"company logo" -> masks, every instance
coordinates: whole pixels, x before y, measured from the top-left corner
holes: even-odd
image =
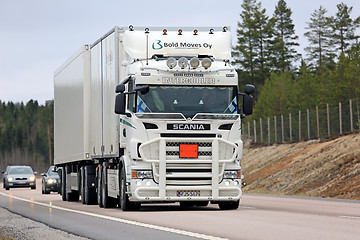
[[[167,130],[210,130],[210,124],[188,124],[177,123],[173,124],[167,124]]]
[[[152,44],[152,48],[155,50],[159,50],[163,48],[163,45],[161,44],[161,40],[158,40]]]

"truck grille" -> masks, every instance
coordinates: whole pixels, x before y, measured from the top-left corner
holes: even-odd
[[[218,177],[219,182],[221,181],[225,165],[225,162],[229,162],[234,161],[235,157],[236,146],[233,144],[221,139],[211,138],[194,139],[192,142],[190,139],[160,138],[147,143],[143,143],[140,147],[140,153],[144,161],[152,162],[154,176],[154,180],[159,183],[160,173],[159,167],[160,165],[160,153],[166,152],[163,157],[166,164],[166,185],[185,185],[189,186],[204,185],[212,185],[212,168],[214,163],[218,162],[219,166]],[[196,144],[198,147],[198,158],[180,158],[180,144]],[[215,141],[217,145],[213,145]]]

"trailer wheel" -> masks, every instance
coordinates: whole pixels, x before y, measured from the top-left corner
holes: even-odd
[[[239,206],[239,204],[240,200],[236,200],[238,201],[229,201],[219,202],[218,204],[220,209],[223,210],[236,210]]]
[[[81,203],[84,204],[85,204],[85,183],[86,185],[85,180],[85,174],[84,167],[83,165],[80,169],[80,187]]]
[[[66,174],[64,166],[61,171],[61,191],[62,199],[63,201],[67,201],[66,186]]]
[[[123,167],[120,174],[120,185],[119,183],[120,188],[119,205],[123,211],[139,210],[141,206],[141,203],[136,203],[130,202],[126,193],[126,181],[125,168]]]
[[[117,199],[112,198],[108,196],[108,192],[107,183],[108,185],[107,176],[107,168],[105,164],[105,162],[103,166],[102,181],[102,196],[103,204],[104,208],[109,208],[116,207],[117,203]]]
[[[67,201],[78,201],[79,199],[79,195],[78,191],[70,190],[70,192],[67,192],[66,189],[66,185],[65,187],[66,197]],[[68,173],[71,173],[70,169],[69,171],[69,166],[65,166],[65,178]]]
[[[97,174],[97,183],[98,181],[97,188],[97,200],[99,207],[103,208],[102,193],[102,168],[100,164],[98,165]]]
[[[88,185],[88,180],[90,172],[93,173],[95,173],[89,168],[92,166],[85,166],[84,169],[84,198],[85,204],[89,205],[92,204],[96,204],[97,199],[96,190],[95,188],[90,188]]]

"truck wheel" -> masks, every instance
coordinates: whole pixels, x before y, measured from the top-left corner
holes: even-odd
[[[141,206],[141,203],[134,203],[130,202],[126,193],[126,181],[125,168],[123,167],[120,174],[120,185],[119,183],[120,188],[119,205],[123,211],[139,210]]]
[[[67,192],[65,187],[66,197],[67,201],[78,201],[79,199],[79,195],[78,191],[70,190],[70,192]],[[65,166],[65,179],[68,172],[69,173],[70,173],[69,168],[69,166]]]
[[[219,204],[218,204],[220,209],[223,210],[236,210],[239,206],[239,204],[240,200],[236,200],[238,201],[229,201],[219,202]]]
[[[92,204],[96,204],[97,202],[96,189],[94,188],[90,188],[88,185],[88,181],[90,174],[94,175],[94,169],[91,169],[92,166],[85,166],[84,169],[84,196],[85,204],[89,205]]]
[[[102,181],[102,196],[103,204],[104,208],[109,208],[116,207],[117,204],[116,199],[114,199],[108,196],[107,179],[107,169],[105,164],[105,162],[103,166]]]
[[[64,166],[61,171],[61,191],[62,199],[63,201],[67,201],[66,186],[66,174]]]
[[[98,165],[97,176],[97,182],[98,180],[97,189],[97,200],[99,207],[103,208],[102,193],[102,168],[100,164]]]
[[[84,204],[85,204],[85,180],[84,167],[83,165],[80,169],[80,187],[81,203]]]

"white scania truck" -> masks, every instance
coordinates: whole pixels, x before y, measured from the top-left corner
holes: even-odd
[[[254,86],[247,85],[244,93],[238,93],[238,78],[235,69],[230,65],[231,51],[231,34],[228,27],[215,28],[139,28],[131,26],[125,28],[115,27],[92,45],[85,45],[65,62],[54,74],[54,100],[55,104],[54,117],[55,165],[61,177],[61,193],[63,201],[81,201],[85,204],[96,204],[105,208],[118,206],[125,210],[139,209],[141,204],[161,202],[178,202],[183,206],[206,206],[209,202],[218,204],[221,209],[238,209],[241,194],[242,176],[240,163],[243,145],[241,138],[241,118],[252,113]],[[242,109],[238,106],[242,101]]]

